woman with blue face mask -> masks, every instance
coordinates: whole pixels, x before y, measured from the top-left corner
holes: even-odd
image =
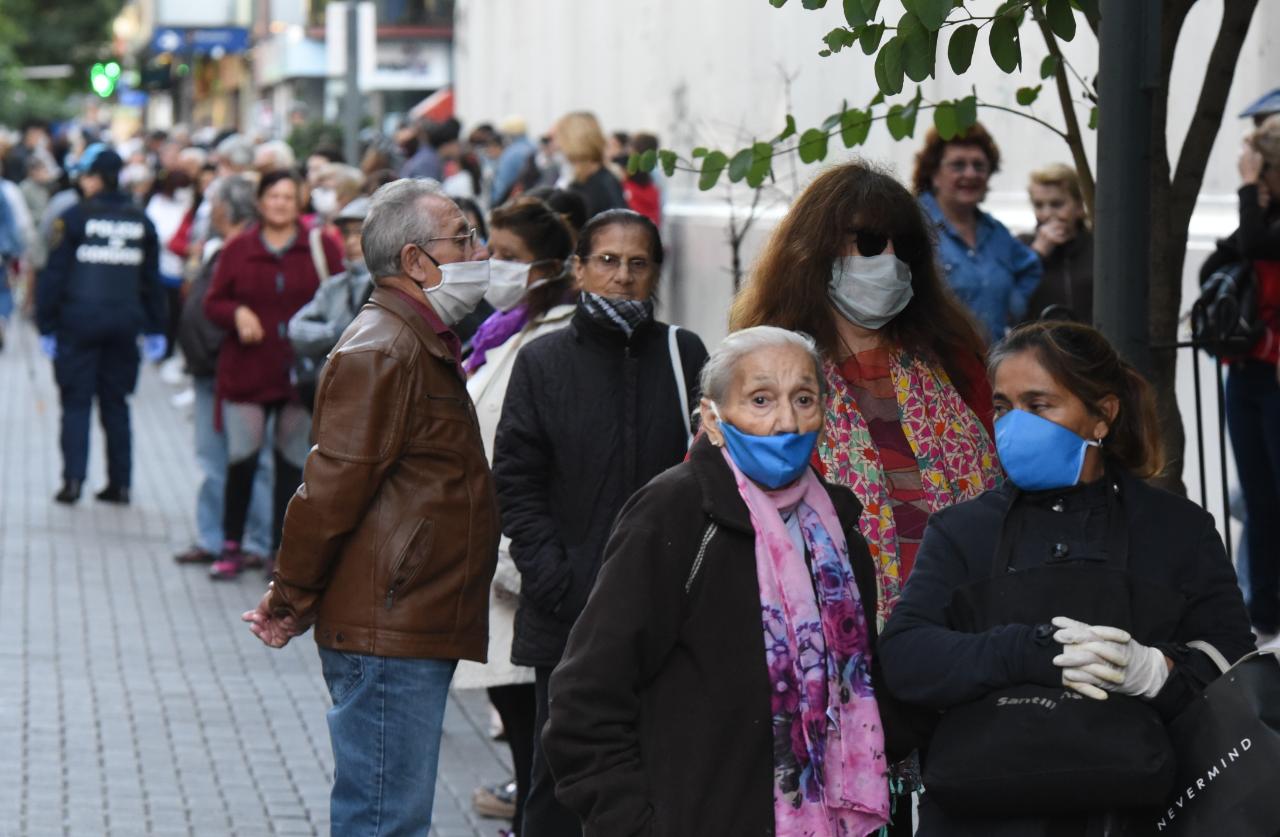
[[[879,644],[887,681],[897,698],[943,713],[940,724],[922,753],[925,786],[918,835],[1038,837],[1115,833],[1134,812],[1164,802],[1160,784],[1172,785],[1172,752],[1163,728],[1219,673],[1213,661],[1187,643],[1207,641],[1231,661],[1253,649],[1242,599],[1212,516],[1188,500],[1147,484],[1161,469],[1159,427],[1149,386],[1093,328],[1068,322],[1042,322],[1019,327],[991,352],[998,452],[1009,478],[1004,486],[932,517],[912,576]],[[1086,790],[1080,776],[1107,776],[1104,791]],[[1055,731],[1078,728],[1078,738],[1065,748]],[[966,765],[963,777],[947,770],[952,763]],[[1040,720],[1021,713],[1021,707],[1035,707]]]
[[[876,832],[891,815],[885,751],[898,755],[902,727],[878,682],[875,568],[857,523],[861,507],[849,490],[822,482],[810,464],[823,424],[823,361],[810,337],[764,325],[730,334],[703,367],[701,413],[704,430],[685,461],[649,483],[623,509],[610,541],[603,569],[551,683],[550,719],[544,741],[560,799],[583,819],[586,834],[710,835],[775,834],[780,837],[862,835]]]

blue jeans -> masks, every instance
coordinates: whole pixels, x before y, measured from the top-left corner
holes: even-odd
[[[347,653],[319,647],[322,669],[333,703],[327,715],[336,772],[331,797],[331,835],[337,837],[421,837],[430,831],[445,706],[456,660],[381,657]]]
[[[198,547],[212,553],[219,554],[224,542],[223,527],[224,494],[228,463],[228,452],[226,434],[215,429],[214,422],[215,399],[213,378],[193,378],[194,398],[195,453],[203,477],[197,492],[196,515]],[[262,451],[253,488],[243,546],[245,552],[266,556],[271,547],[273,459],[269,448]]]
[[[1245,536],[1248,544],[1249,612],[1253,626],[1265,633],[1275,632],[1280,626],[1280,385],[1277,381],[1275,366],[1256,361],[1234,363],[1226,383],[1227,421],[1246,508]]]

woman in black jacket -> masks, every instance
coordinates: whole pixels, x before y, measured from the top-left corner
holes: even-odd
[[[763,325],[731,334],[703,368],[701,417],[707,434],[694,445],[689,460],[659,476],[627,503],[609,543],[604,569],[551,682],[551,715],[544,742],[562,800],[583,818],[586,834],[600,837],[740,835],[856,837],[877,831],[889,817],[886,742],[875,656],[875,569],[857,522],[862,507],[847,489],[822,482],[809,465],[823,421],[821,360],[810,337]]]
[[[653,320],[653,295],[664,254],[657,228],[645,217],[626,209],[598,214],[581,232],[575,256],[575,277],[582,294],[569,326],[528,343],[516,357],[496,434],[493,468],[505,534],[511,538],[510,554],[521,574],[521,593],[516,618],[512,662],[535,668],[538,737],[547,717],[547,685],[552,670],[561,658],[567,637],[592,588],[615,516],[630,496],[659,473],[683,460],[689,445],[689,414],[697,402],[697,378],[707,353],[697,335]],[[568,837],[579,830],[577,817],[556,802],[551,776],[536,736],[531,783],[521,837]]]
[[[1159,433],[1149,386],[1094,329],[1073,323],[1047,322],[1019,327],[991,352],[998,451],[1011,481],[1003,487],[938,513],[931,520],[912,576],[879,644],[886,680],[896,698],[942,712],[938,729],[922,755],[926,792],[921,802],[919,836],[1068,837],[1115,833],[1117,810],[1160,802],[1172,781],[1172,755],[1163,727],[1219,673],[1213,661],[1186,643],[1204,640],[1233,660],[1253,649],[1240,591],[1211,516],[1189,501],[1143,482],[1159,470]],[[1150,775],[1124,771],[1139,747],[1150,744]],[[1069,756],[1048,744],[1059,729],[1079,729]],[[1089,776],[1102,777],[1112,801],[1081,791]],[[1097,748],[1117,746],[1115,759],[1090,762]],[[1092,720],[1077,727],[1068,726],[1082,712]],[[1075,779],[1050,777],[1080,767]],[[1146,735],[1129,749],[1127,734]]]

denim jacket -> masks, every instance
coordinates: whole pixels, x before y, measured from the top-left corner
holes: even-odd
[[[1010,325],[1021,320],[1027,309],[1028,300],[1039,284],[1043,270],[1039,257],[1032,249],[1018,241],[1006,227],[985,212],[978,211],[977,244],[972,248],[947,221],[932,192],[920,196],[921,205],[937,228],[939,261],[946,280],[952,290],[980,322],[988,339],[994,341],[1000,339]]]

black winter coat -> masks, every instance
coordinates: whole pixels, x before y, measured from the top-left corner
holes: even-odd
[[[1269,207],[1265,210],[1258,205],[1258,187],[1252,184],[1241,187],[1238,192],[1240,225],[1228,238],[1219,240],[1215,250],[1202,265],[1200,272],[1200,280],[1202,284],[1220,267],[1243,259],[1252,260],[1280,260],[1280,201],[1273,199]]]
[[[597,324],[578,309],[568,327],[533,341],[520,351],[514,364],[495,439],[494,471],[504,533],[511,538],[510,553],[523,578],[511,659],[519,665],[552,667],[560,661],[569,631],[584,605],[598,571],[603,550],[617,514],[629,497],[656,475],[684,459],[688,443],[681,411],[691,411],[699,401],[698,376],[708,354],[697,335],[681,329],[677,334],[689,403],[681,405],[668,347],[668,325],[651,321],[640,326],[629,340],[622,331]]]
[[[1186,648],[1185,642],[1208,641],[1232,661],[1253,650],[1253,640],[1241,593],[1211,515],[1192,503],[1121,472],[1118,477],[1063,490],[1022,494],[1023,515],[1010,566],[1013,570],[1056,563],[1104,561],[1107,557],[1108,505],[1106,491],[1117,484],[1128,540],[1128,573],[1135,582],[1160,588],[1181,602],[1180,612],[1155,624],[1125,625],[1139,642],[1160,649],[1174,664],[1166,685],[1150,703],[1167,720],[1174,718],[1219,672],[1206,655]],[[888,686],[900,700],[941,711],[977,699],[991,691],[1029,683],[1052,687],[1061,685],[1061,670],[1051,663],[1062,647],[1052,640],[1053,629],[1043,625],[1011,624],[974,634],[952,629],[949,616],[954,593],[963,586],[989,577],[1013,487],[1009,484],[932,515],[912,573],[881,640],[879,650]],[[1088,812],[1069,822],[1040,819],[999,819],[951,816],[928,799],[927,790],[920,808],[919,837],[1025,837],[1095,833]],[[1071,602],[1062,602],[1063,613],[1044,614],[1045,623],[1055,615],[1073,616]]]
[[[689,460],[663,473],[633,497],[619,517],[598,582],[570,638],[566,656],[551,678],[549,720],[543,739],[544,751],[557,781],[557,797],[584,820],[584,837],[694,837],[774,835],[771,697],[762,631],[759,588],[755,565],[755,530],[722,453],[704,437],[694,444]],[[824,483],[845,532],[851,564],[875,643],[875,566],[857,526],[862,506],[848,489]],[[915,743],[880,682],[879,664],[873,659],[872,672],[891,760],[906,754]]]

